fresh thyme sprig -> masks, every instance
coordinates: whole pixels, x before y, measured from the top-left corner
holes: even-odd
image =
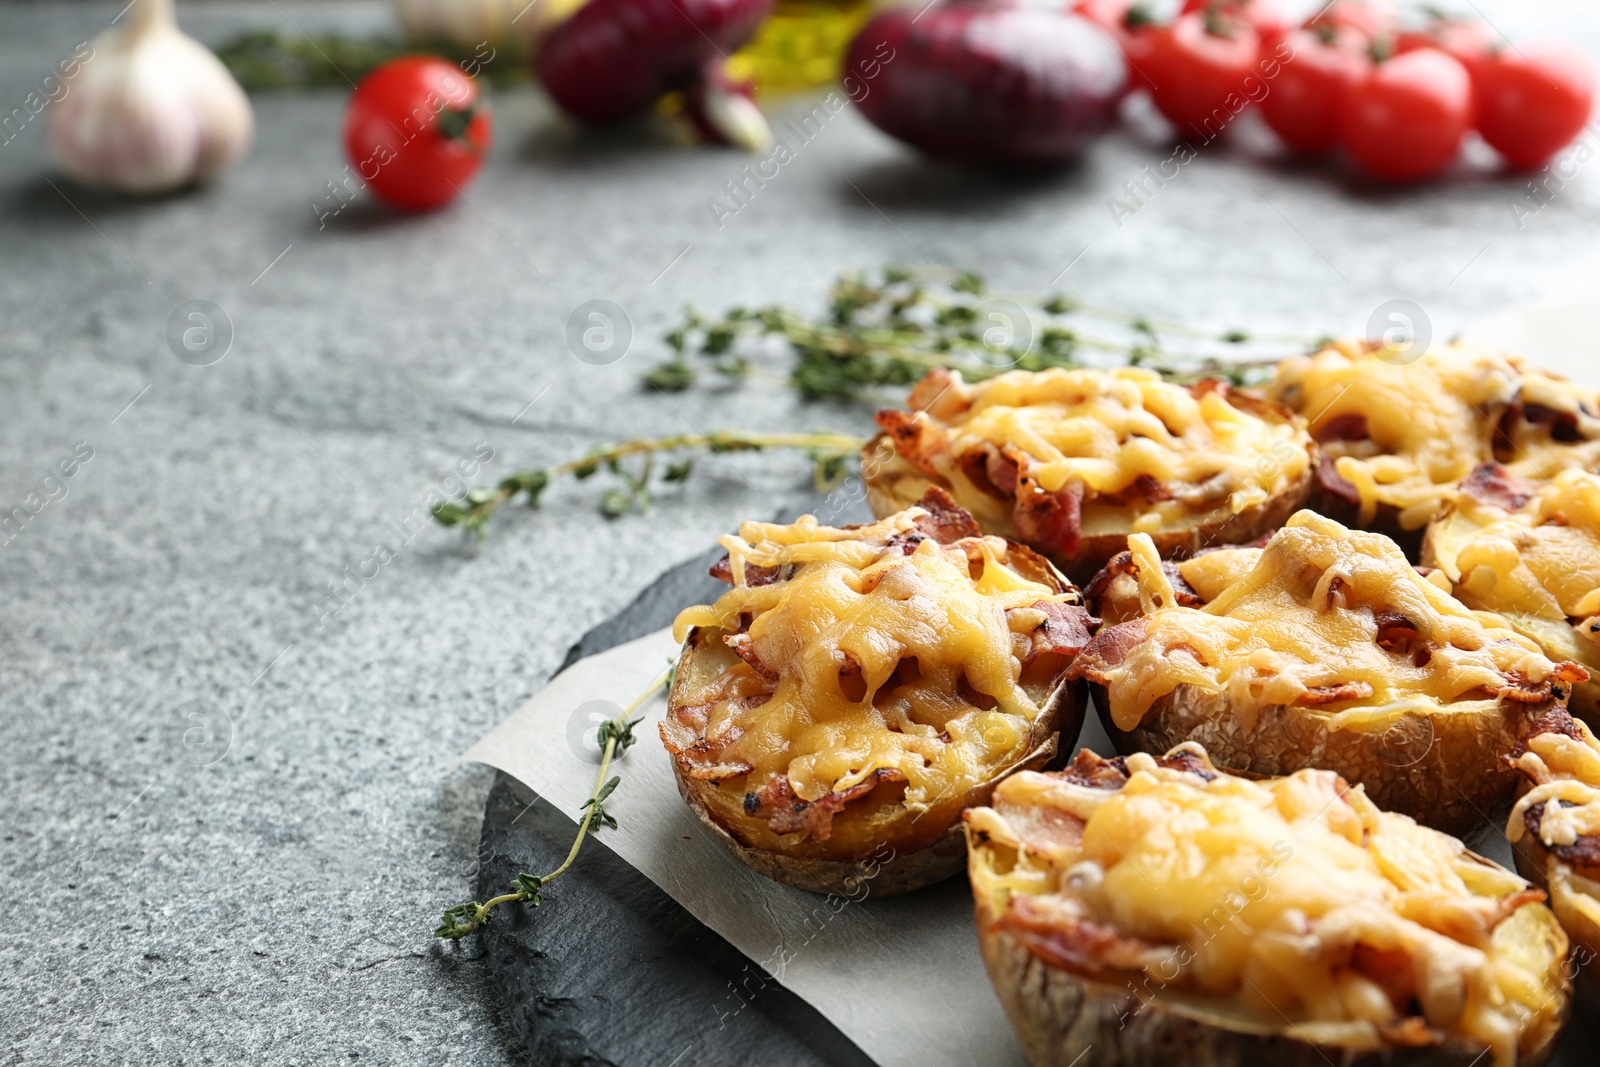
[[[1179,381],[1221,375],[1243,385],[1260,379],[1287,347],[1299,351],[1313,346],[1314,338],[1229,331],[1219,333],[1096,305],[1062,293],[1044,296],[990,292],[983,278],[969,270],[949,279],[929,271],[887,266],[875,276],[860,272],[845,273],[831,288],[827,316],[816,321],[785,307],[733,308],[719,318],[688,309],[682,324],[663,337],[672,356],[644,376],[645,385],[670,392],[692,387],[706,369],[727,380],[745,379],[755,367],[750,354],[762,337],[785,341],[794,359],[788,371],[789,384],[808,399],[855,399],[878,387],[911,385],[932,367],[960,369],[968,380],[981,380],[1013,369],[1030,370],[1115,363],[1147,366]],[[1240,348],[1251,343],[1280,347],[1267,358],[1252,358]]]
[[[511,891],[482,902],[474,901],[445,908],[441,925],[434,930],[434,937],[458,941],[488,924],[493,909],[505,904],[524,903],[534,908],[542,904],[542,890],[572,868],[586,836],[604,827],[615,829],[619,824],[603,805],[620,783],[620,776],[606,777],[613,759],[618,758],[636,741],[632,730],[643,720],[629,718],[645,701],[664,687],[670,687],[677,666],[673,660],[664,672],[619,715],[600,724],[596,741],[602,756],[593,792],[581,808],[582,814],[574,840],[565,859],[555,870],[543,875],[520,873],[511,881]]]
[[[584,480],[604,469],[619,479],[621,484],[606,491],[601,497],[600,512],[611,518],[648,509],[656,454],[682,453],[660,473],[660,482],[685,483],[693,472],[696,452],[717,454],[772,449],[797,449],[814,460],[813,480],[819,491],[827,492],[843,477],[849,458],[860,450],[865,440],[851,435],[834,433],[765,433],[736,430],[720,430],[702,434],[688,434],[599,445],[582,457],[552,466],[514,471],[493,488],[482,487],[470,490],[462,501],[437,504],[431,513],[441,525],[460,526],[481,538],[484,527],[500,506],[522,494],[531,507],[539,506],[543,492],[553,480],[566,474]],[[639,460],[631,470],[623,463],[635,457]]]

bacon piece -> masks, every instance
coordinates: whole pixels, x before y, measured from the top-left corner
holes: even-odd
[[[1049,897],[1019,895],[1013,896],[1007,911],[994,924],[994,928],[1012,934],[1034,955],[1046,963],[1082,973],[1094,974],[1107,970],[1139,971],[1164,951],[1158,944],[1120,934],[1111,928],[1076,915]]]
[[[1193,774],[1209,782],[1216,779],[1218,775],[1200,755],[1187,749],[1176,753],[1161,757],[1157,761],[1158,765],[1167,769]]]
[[[1582,734],[1566,707],[1559,706],[1544,713],[1533,723],[1525,737],[1520,740],[1512,753],[1501,758],[1509,765],[1514,765],[1529,750],[1528,741],[1541,734],[1550,733],[1560,734],[1575,740],[1582,740]]]
[[[1200,399],[1209,394],[1217,394],[1222,399],[1231,401],[1233,389],[1232,383],[1223,378],[1207,377],[1188,386],[1188,390],[1194,399]]]
[[[1137,569],[1130,551],[1124,550],[1111,558],[1105,567],[1093,577],[1084,591],[1087,600],[1096,601],[1105,596],[1117,578],[1124,577],[1136,583]],[[1176,562],[1163,559],[1162,569],[1173,588],[1178,606],[1193,607],[1203,606],[1205,602],[1183,577]],[[1217,549],[1208,549],[1198,555]]]
[[[1319,455],[1315,472],[1315,478],[1318,485],[1322,490],[1348,504],[1355,505],[1360,503],[1360,493],[1356,486],[1340,474],[1337,470],[1335,458],[1324,453]]]
[[[1091,615],[1084,606],[1067,604],[1056,601],[1042,601],[1031,607],[1045,613],[1046,619],[1035,632],[1035,647],[1029,658],[1045,650],[1075,657],[1090,641],[1093,629],[1098,627],[1100,620]]]
[[[1564,443],[1576,443],[1583,440],[1576,413],[1560,410],[1536,403],[1523,404],[1523,418],[1531,425],[1549,427],[1552,439]]]
[[[780,676],[778,672],[765,664],[760,658],[753,646],[749,633],[739,633],[723,636],[724,643],[761,676],[769,681],[777,681]]]
[[[756,587],[770,584],[778,579],[780,568],[746,564],[744,571],[745,587]],[[730,556],[725,555],[708,570],[709,576],[733,586],[733,579]]]
[[[1334,441],[1356,441],[1368,439],[1370,435],[1366,415],[1361,413],[1342,413],[1327,420],[1316,430],[1315,439],[1318,444]]]
[[[1507,684],[1494,691],[1501,700],[1519,704],[1540,704],[1548,702],[1552,699],[1552,690],[1555,679],[1553,675],[1538,683],[1533,683],[1520,669],[1501,672]]]
[[[963,472],[972,483],[983,492],[998,499],[1011,499],[1015,494],[1021,465],[1005,451],[987,442],[962,454],[957,461]]]
[[[1367,682],[1343,682],[1308,687],[1307,691],[1295,699],[1294,704],[1302,706],[1315,706],[1347,700],[1365,699],[1373,695],[1373,687]]]
[[[1397,1014],[1402,1017],[1420,1015],[1416,1001],[1418,989],[1415,962],[1410,952],[1400,947],[1381,949],[1358,942],[1352,949],[1350,968],[1378,985],[1388,997]]]
[[[1082,483],[1072,481],[1055,493],[1047,492],[1031,477],[1024,475],[1019,479],[1013,520],[1023,540],[1050,554],[1069,560],[1076,555],[1081,543],[1081,507],[1084,490]]]
[[[1600,835],[1581,835],[1570,845],[1550,845],[1544,847],[1559,859],[1571,866],[1592,871],[1600,871]],[[1541,802],[1530,806],[1524,813],[1524,824],[1528,832],[1542,844],[1539,835],[1546,803]]]
[[[933,463],[934,457],[948,454],[949,448],[944,428],[922,413],[911,413],[898,409],[880,409],[874,418],[878,425],[890,438],[898,454],[923,473],[936,478],[941,476]]]
[[[1117,790],[1127,783],[1129,776],[1124,758],[1119,756],[1109,759],[1101,757],[1088,749],[1080,749],[1071,764],[1058,773],[1061,778],[1074,784],[1096,789]]]
[[[938,486],[929,486],[918,504],[930,513],[918,519],[915,528],[924,535],[943,545],[952,544],[961,539],[983,537],[982,529],[970,513],[958,505],[946,490]]]
[[[1515,511],[1527,503],[1534,495],[1533,487],[1510,472],[1499,463],[1489,462],[1478,465],[1460,484],[1460,492],[1478,501],[1508,511]]]
[[[907,400],[907,407],[914,411],[926,411],[934,406],[942,399],[959,400],[963,402],[939,404],[945,415],[958,414],[970,406],[970,401],[965,400],[957,386],[955,376],[948,368],[936,367],[929,369],[910,391]]]
[[[1117,625],[1101,629],[1085,647],[1068,671],[1067,677],[1074,680],[1085,679],[1101,684],[1108,683],[1110,672],[1119,667],[1130,651],[1146,639],[1148,620],[1144,616]]]
[[[867,794],[884,782],[904,779],[899,772],[891,768],[879,768],[857,785],[843,791],[829,793],[811,802],[802,801],[793,791],[786,774],[777,774],[758,792],[747,792],[742,800],[746,815],[765,820],[776,833],[805,833],[819,841],[826,841],[831,835],[831,824],[834,817],[847,803]]]
[[[1379,646],[1391,651],[1406,648],[1420,637],[1419,630],[1414,622],[1402,614],[1386,610],[1374,611],[1374,618],[1377,628],[1375,641]]]

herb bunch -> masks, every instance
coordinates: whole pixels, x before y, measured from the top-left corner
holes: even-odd
[[[676,668],[674,661],[652,685],[617,716],[600,724],[596,741],[602,756],[593,792],[581,809],[582,814],[573,843],[563,862],[551,872],[541,875],[518,873],[510,885],[511,891],[481,903],[475,901],[451,906],[444,911],[441,925],[434,930],[435,937],[458,941],[487,925],[494,909],[504,904],[525,903],[531,908],[542,904],[542,890],[572,868],[587,834],[598,832],[603,827],[615,829],[618,821],[605,807],[605,803],[620,783],[620,776],[606,777],[614,758],[619,758],[636,740],[632,730],[643,718],[629,718],[649,698],[664,687],[670,687]]]
[[[552,481],[566,474],[583,481],[605,469],[618,483],[601,495],[600,510],[608,519],[633,512],[643,513],[651,503],[653,483],[676,484],[686,482],[694,471],[697,454],[721,454],[779,449],[799,450],[812,459],[814,488],[825,494],[845,477],[849,460],[866,442],[852,435],[822,432],[766,433],[737,430],[720,430],[702,434],[685,434],[597,445],[582,457],[551,466],[513,471],[494,488],[481,487],[470,490],[460,502],[443,502],[432,508],[435,520],[445,526],[458,526],[482,539],[484,527],[502,505],[522,495],[530,507],[539,507],[543,494]],[[656,456],[665,453],[677,456],[657,470]]]
[[[990,292],[983,277],[969,270],[952,276],[892,265],[877,272],[846,272],[831,287],[826,315],[812,319],[784,306],[736,307],[717,317],[688,308],[683,322],[663,338],[672,355],[643,376],[644,385],[664,391],[687,390],[708,373],[731,382],[747,378],[759,368],[752,355],[768,337],[785,342],[792,358],[787,383],[807,399],[860,399],[878,388],[910,386],[935,366],[959,370],[971,382],[1009,371],[1123,364],[1149,367],[1177,381],[1220,375],[1242,385],[1263,381],[1288,346],[1301,351],[1319,343],[1311,338],[1280,335],[1254,335],[1242,330],[1211,332],[1096,305],[1065,294],[1029,295]],[[1251,357],[1246,345],[1276,347],[1270,356]]]
[[[330,33],[308,37],[252,28],[219,44],[214,52],[248,93],[300,89],[349,89],[351,81],[358,82],[368,73],[391,60],[423,51],[461,63],[470,73],[496,87],[527,83],[530,79],[531,49],[513,36],[497,43],[488,60],[477,49],[445,40],[420,43],[391,38],[369,38]]]

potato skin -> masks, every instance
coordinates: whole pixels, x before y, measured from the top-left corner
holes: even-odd
[[[1132,731],[1122,731],[1112,722],[1105,687],[1095,684],[1089,688],[1103,723],[1119,753],[1146,752],[1159,756],[1184,741],[1200,742],[1219,769],[1248,777],[1274,777],[1310,767],[1335,771],[1352,784],[1360,783],[1379,808],[1405,814],[1428,826],[1459,836],[1505,814],[1522,775],[1500,759],[1533,731],[1535,721],[1559,703],[1523,704],[1502,701],[1495,710],[1480,715],[1463,712],[1407,713],[1382,732],[1327,728],[1315,709],[1273,704],[1259,710],[1254,730],[1246,730],[1225,696],[1184,684],[1156,702]]]
[[[998,782],[1016,771],[1041,769],[1060,752],[1072,752],[1083,721],[1085,698],[1084,684],[1057,678],[1045,699],[1028,739],[1026,755],[959,797],[947,798],[918,815],[896,800],[885,804],[876,794],[891,795],[885,786],[847,805],[834,816],[832,837],[824,843],[801,834],[775,834],[764,822],[743,813],[743,778],[720,784],[690,776],[678,758],[671,759],[680,793],[708,831],[744,863],[767,878],[808,891],[855,897],[893,895],[916,890],[964,871],[967,851],[960,813],[967,807],[986,804]],[[702,638],[698,627],[687,638],[669,698],[669,705],[678,707],[684,694],[720,672],[726,663],[725,650]]]
[[[1207,547],[1248,543],[1282,526],[1293,513],[1305,506],[1312,487],[1314,462],[1303,472],[1301,478],[1270,499],[1237,514],[1227,513],[1214,520],[1172,530],[1153,531],[1150,535],[1163,559],[1185,557]],[[916,503],[929,486],[951,489],[943,479],[934,479],[895,453],[887,462],[878,457],[894,450],[888,435],[880,433],[864,446],[861,456],[868,501],[877,517],[890,515]],[[1113,556],[1127,548],[1128,529],[1117,532],[1082,537],[1077,553],[1070,557],[1048,552],[1042,553],[1077,585],[1086,584]],[[985,523],[985,532],[1015,540],[1020,535],[1008,518],[1003,524]]]
[[[1009,934],[994,929],[995,916],[990,901],[980,894],[975,909],[981,954],[998,997],[1033,1067],[1253,1067],[1269,1064],[1279,1067],[1400,1067],[1469,1067],[1483,1060],[1484,1049],[1454,1040],[1440,1045],[1360,1050],[1314,1044],[1279,1033],[1248,1029],[1222,1016],[1205,1016],[1188,1009],[1161,1004],[1159,987],[1142,996],[1139,991],[1156,984],[1142,974],[1111,973],[1102,979],[1090,978],[1041,961]],[[1552,1055],[1561,1026],[1555,1025],[1537,1049],[1518,1058],[1518,1067],[1541,1067]]]
[[[1576,972],[1576,987],[1578,995],[1590,1013],[1600,1020],[1600,944],[1600,927],[1587,917],[1570,908],[1560,905],[1553,897],[1549,903],[1572,943],[1574,949],[1568,965]],[[1563,862],[1548,851],[1534,833],[1526,832],[1512,846],[1516,868],[1523,877],[1549,893],[1547,870],[1549,864]]]

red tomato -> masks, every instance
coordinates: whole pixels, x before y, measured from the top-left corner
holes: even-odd
[[[1297,30],[1285,40],[1292,53],[1282,64],[1278,77],[1272,81],[1260,107],[1265,121],[1291,149],[1301,153],[1320,154],[1339,146],[1341,135],[1341,114],[1345,97],[1371,74],[1372,63],[1358,42],[1361,35],[1347,32],[1342,39],[1325,40],[1317,31]]]
[[[1485,140],[1517,168],[1538,168],[1575,138],[1587,124],[1593,105],[1595,76],[1593,65],[1580,49],[1564,41],[1543,38],[1505,47],[1486,65],[1479,91],[1478,128]]]
[[[1219,34],[1208,29],[1208,16],[1190,13],[1157,30],[1153,38],[1149,72],[1153,102],[1163,115],[1181,130],[1209,138],[1219,132],[1247,102],[1246,78],[1255,73],[1260,51],[1258,34],[1246,23],[1224,21]]]
[[[1432,20],[1425,29],[1399,33],[1395,43],[1395,53],[1400,54],[1424,48],[1436,48],[1457,59],[1466,67],[1476,92],[1484,73],[1491,60],[1498,37],[1488,24],[1474,19],[1442,18]]]
[[[1148,76],[1151,52],[1156,26],[1143,5],[1136,5],[1130,0],[1078,0],[1073,6],[1073,11],[1101,28],[1121,49],[1128,65],[1128,88],[1150,87]]]
[[[436,57],[419,55],[399,58],[371,72],[354,91],[348,105],[344,129],[346,151],[354,169],[378,197],[393,206],[413,210],[435,209],[453,199],[478,171],[491,139],[491,118],[474,79],[452,63]]]
[[[1312,29],[1327,27],[1334,29],[1348,29],[1360,32],[1370,40],[1377,40],[1393,32],[1398,24],[1398,18],[1393,3],[1388,0],[1336,0],[1318,12],[1305,23],[1305,28]]]
[[[1249,23],[1256,32],[1264,49],[1269,48],[1286,38],[1294,27],[1293,21],[1269,0],[1184,0],[1181,10],[1181,14],[1198,13],[1209,13],[1243,20]]]
[[[1342,109],[1341,123],[1343,140],[1360,166],[1371,174],[1394,181],[1412,181],[1428,177],[1445,167],[1456,155],[1473,118],[1473,96],[1469,76],[1460,62],[1440,51],[1425,49],[1394,57],[1376,65],[1370,76],[1350,90]]]

